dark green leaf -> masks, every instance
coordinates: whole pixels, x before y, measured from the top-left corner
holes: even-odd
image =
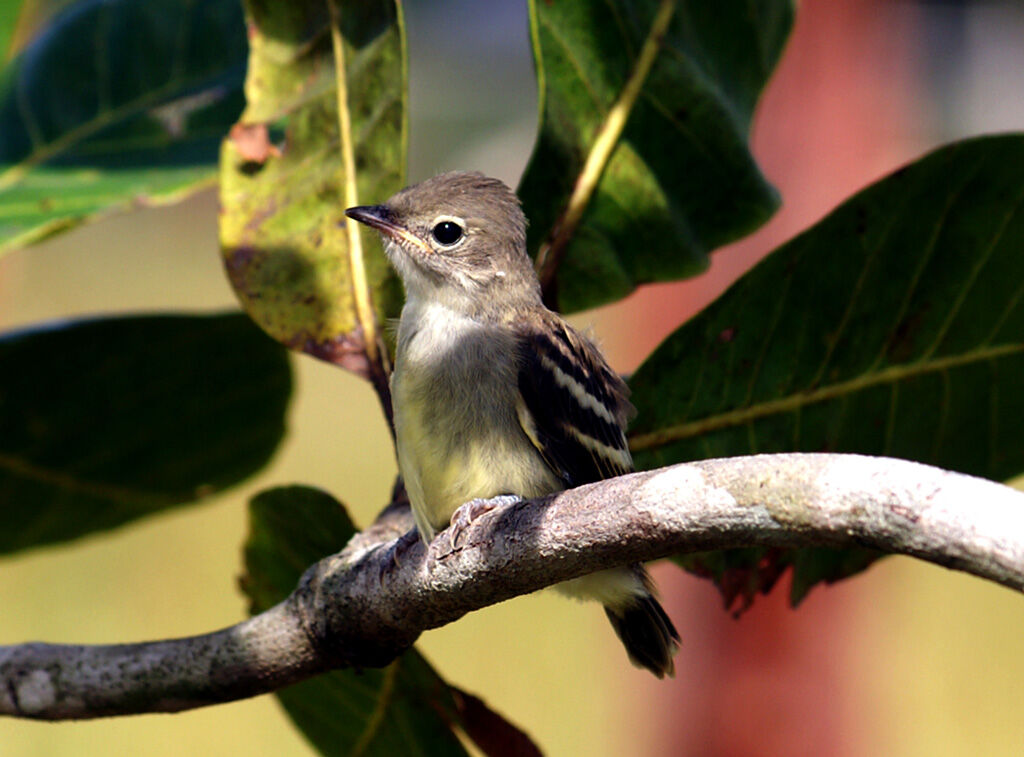
[[[811,589],[820,582],[833,583],[861,572],[871,565],[875,560],[885,555],[873,550],[859,549],[843,550],[823,547],[802,549],[792,552],[788,556],[793,562],[793,577],[790,594],[790,603],[795,606],[804,599]]]
[[[574,234],[568,242],[554,283],[541,279],[549,293],[557,289],[557,305],[569,312],[624,297],[639,283],[684,278],[705,268],[709,251],[763,224],[777,206],[777,197],[758,170],[746,146],[754,104],[775,65],[792,23],[792,4],[784,0],[708,2],[704,0],[530,2],[532,32],[541,99],[541,132],[519,190],[529,219],[529,247],[534,254],[549,239],[582,176],[601,127],[613,109],[620,107],[629,117]],[[634,101],[630,102],[628,84],[651,34],[660,7],[672,11],[661,48]]]
[[[795,451],[852,452],[899,457],[999,480],[1024,472],[1024,395],[1021,378],[1024,374],[1024,200],[1024,135],[979,138],[938,150],[856,195],[820,223],[770,255],[701,314],[675,332],[638,370],[631,383],[639,413],[631,438],[638,464],[648,468],[686,460],[744,454]],[[797,557],[794,596],[801,597],[816,580],[831,580],[863,568],[870,556],[830,555],[825,550]]]
[[[726,609],[734,611],[737,616],[750,606],[757,594],[767,594],[790,565],[787,555],[791,554],[775,549],[741,548],[737,549],[694,553],[675,556],[673,561],[696,575],[711,580],[719,590]]]
[[[72,4],[47,23],[0,74],[0,252],[33,242],[114,208],[173,200],[212,180],[219,142],[242,106],[241,86],[246,60],[245,28],[239,0],[210,0],[188,3],[177,0],[82,0]]]
[[[768,594],[788,569],[793,568],[790,600],[793,607],[801,602],[813,586],[820,582],[832,583],[863,571],[882,555],[878,551],[863,549],[837,549],[825,547],[812,547],[796,550],[786,550],[774,548],[744,548],[677,555],[672,560],[694,574],[712,581],[720,591],[726,609],[731,610],[738,616],[749,608],[758,594]]]
[[[249,505],[250,526],[248,538],[244,549],[246,574],[242,580],[243,589],[250,602],[250,613],[255,615],[280,602],[292,592],[305,569],[318,560],[341,550],[355,533],[356,529],[343,505],[326,492],[310,487],[296,485],[278,487],[264,491],[252,498]]]
[[[453,709],[447,688],[414,649],[385,669],[333,672],[282,690],[277,695],[286,711],[309,741],[324,755],[466,754],[441,713]],[[246,573],[242,585],[251,601],[250,611],[255,614],[284,599],[294,588],[303,571],[315,561],[340,550],[356,531],[342,504],[328,494],[312,488],[295,486],[264,491],[250,503],[250,535],[245,548]]]
[[[79,537],[203,497],[236,483],[263,466],[282,438],[291,378],[285,353],[239,314],[195,317],[165,316],[122,318],[54,324],[46,328],[20,332],[0,339],[0,553]]]
[[[345,671],[328,673],[280,691],[277,695],[288,714],[299,729],[320,753],[329,757],[355,754],[385,757],[396,755],[467,755],[450,726],[451,693],[425,660],[413,649],[385,669],[369,669],[361,672]]]
[[[361,372],[362,338],[356,296],[371,295],[379,320],[399,314],[401,290],[373,232],[357,230],[369,289],[358,288],[343,211],[347,206],[384,200],[403,184],[406,146],[404,47],[399,11],[392,0],[349,3],[342,7],[340,27],[332,28],[328,4],[320,0],[275,3],[252,0],[249,4],[251,53],[246,88],[247,108],[222,148],[220,237],[229,277],[243,305],[261,327],[284,344]],[[357,172],[357,192],[346,190],[345,154],[352,154]],[[343,72],[342,112],[339,107],[337,70]],[[337,33],[343,58],[335,57],[332,38]],[[350,118],[351,132],[341,129],[341,116]]]
[[[335,671],[278,692],[278,698],[303,733],[323,755],[466,755],[452,728],[460,727],[476,740],[482,723],[505,736],[503,747],[486,750],[488,754],[540,754],[522,748],[532,742],[476,698],[449,688],[420,654],[412,649],[385,669]],[[342,505],[325,492],[295,485],[266,491],[254,498],[250,505],[251,527],[245,550],[246,570],[243,587],[251,600],[251,612],[256,613],[284,599],[292,591],[303,571],[316,560],[340,550],[356,531]]]

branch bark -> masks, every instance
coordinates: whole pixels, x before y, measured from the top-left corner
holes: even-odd
[[[491,511],[469,526],[454,546],[444,531],[427,548],[419,542],[396,558],[385,546],[396,532],[396,511],[390,507],[382,521],[354,538],[345,550],[310,567],[289,599],[260,615],[226,629],[202,636],[138,644],[95,646],[35,644],[0,647],[0,713],[40,719],[88,718],[120,714],[175,711],[267,693],[336,667],[385,665],[411,646],[422,631],[450,623],[468,612],[603,568],[660,558],[677,553],[753,545],[791,547],[815,545],[870,547],[885,552],[910,555],[1024,591],[1024,494],[999,484],[906,461],[849,455],[788,454],[701,461],[620,477]]]

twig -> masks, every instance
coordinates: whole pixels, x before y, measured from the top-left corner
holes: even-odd
[[[492,511],[469,526],[454,549],[444,531],[427,547],[417,542],[398,563],[369,533],[388,539],[402,524],[395,523],[357,536],[345,551],[312,565],[287,601],[244,623],[206,636],[141,644],[97,646],[30,644],[0,648],[0,713],[43,719],[89,718],[106,715],[179,710],[266,693],[334,667],[385,665],[410,646],[422,631],[452,622],[468,612],[599,569],[686,552],[753,545],[863,547],[914,556],[1024,591],[1024,493],[984,480],[900,460],[849,455],[784,454],[702,461],[620,477]]]

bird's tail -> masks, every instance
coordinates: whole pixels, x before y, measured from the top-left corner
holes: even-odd
[[[630,659],[636,666],[648,669],[660,678],[674,675],[673,657],[679,646],[679,636],[670,619],[654,595],[654,584],[641,564],[604,570],[558,584],[554,588],[561,593],[580,600],[596,600],[602,604],[616,633],[622,641]]]
[[[675,675],[676,669],[672,659],[679,647],[679,635],[664,609],[654,597],[654,585],[641,563],[625,567],[615,567],[555,585],[555,590],[578,599],[595,599],[603,604],[612,628],[625,645],[631,661],[639,668],[645,668],[659,678]]]
[[[629,602],[617,606],[605,605],[604,609],[616,633],[622,642],[632,663],[650,671],[660,679],[667,675],[672,678],[675,672],[673,658],[679,646],[680,638],[672,622],[661,605],[651,592],[632,596]]]

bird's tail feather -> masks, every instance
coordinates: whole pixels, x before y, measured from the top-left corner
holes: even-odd
[[[616,633],[624,645],[631,662],[654,673],[658,678],[673,677],[675,672],[673,658],[679,646],[680,638],[672,622],[658,600],[650,593],[633,596],[629,603],[619,606],[605,606],[606,613]]]

